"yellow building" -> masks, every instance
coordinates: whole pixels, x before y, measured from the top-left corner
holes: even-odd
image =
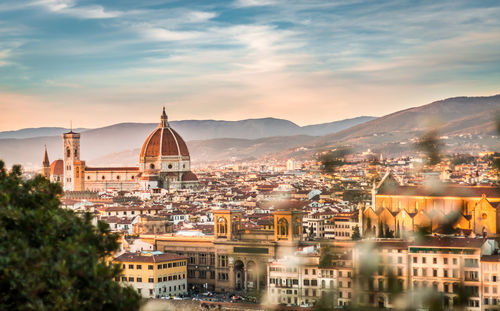
[[[372,189],[372,207],[364,210],[362,219],[363,223],[362,229],[365,236],[370,235],[382,236],[391,230],[395,236],[402,236],[407,232],[417,231],[421,227],[428,227],[434,231],[445,230],[450,227],[469,233],[492,236],[500,233],[500,225],[497,224],[497,220],[500,215],[500,211],[497,207],[500,203],[500,188],[485,186],[467,186],[438,183],[418,186],[410,186],[402,185],[389,173]]]
[[[132,286],[140,294],[145,298],[156,298],[174,295],[187,294],[187,258],[174,254],[167,254],[157,251],[152,252],[124,253],[113,260],[113,263],[118,264],[122,267],[123,272],[120,281],[124,284]]]

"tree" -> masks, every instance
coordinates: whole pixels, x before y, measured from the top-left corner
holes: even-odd
[[[353,227],[352,240],[357,241],[355,240],[360,240],[361,238],[360,234],[359,225],[358,227],[357,225]]]
[[[318,160],[321,164],[321,168],[323,172],[328,173],[332,173],[337,170],[338,167],[344,165],[344,158],[351,153],[347,148],[338,148],[334,150],[323,154],[318,157]]]
[[[121,272],[119,266],[108,264],[106,261],[118,247],[117,235],[110,232],[108,225],[103,222],[98,222],[97,226],[92,225],[90,213],[80,217],[71,211],[60,208],[60,197],[62,190],[59,184],[52,183],[40,175],[32,179],[22,180],[21,166],[14,166],[10,172],[5,169],[4,163],[0,160],[0,293],[0,310],[138,310],[141,303],[140,297],[131,287],[124,287],[114,280],[118,278]]]
[[[433,166],[437,164],[441,161],[441,151],[443,144],[439,138],[437,130],[430,130],[423,135],[416,144],[416,148],[421,151],[425,153],[426,157],[426,161],[429,166]]]

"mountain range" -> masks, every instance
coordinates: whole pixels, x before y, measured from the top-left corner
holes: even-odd
[[[437,101],[429,104],[400,111],[357,125],[341,131],[323,136],[315,140],[313,144],[316,149],[326,149],[341,145],[351,146],[356,149],[369,148],[379,152],[390,154],[405,152],[411,147],[413,142],[426,131],[433,129],[442,137],[449,152],[485,151],[498,147],[497,128],[496,124],[500,113],[500,95],[485,97],[458,97]]]
[[[371,117],[361,117],[327,123],[300,127],[291,121],[274,118],[252,119],[237,121],[198,120],[170,121],[171,126],[187,141],[192,159],[195,163],[216,161],[247,160],[268,156],[286,158],[290,157],[310,159],[316,152],[346,146],[354,150],[365,150],[369,148],[385,155],[404,155],[414,151],[413,144],[417,138],[430,129],[436,130],[444,141],[447,152],[473,152],[491,150],[500,147],[496,130],[496,119],[500,114],[500,95],[485,97],[456,97],[438,101],[422,106],[407,109],[377,118]],[[137,165],[141,145],[148,134],[156,127],[158,123],[122,123],[100,128],[83,130],[81,138],[81,155],[88,165]],[[43,128],[6,132],[0,132],[0,156],[7,164],[20,163],[28,167],[39,167],[42,158],[43,146],[47,144],[50,160],[62,157],[62,144],[60,133],[68,129]],[[55,131],[57,135],[40,136],[48,131]]]
[[[265,153],[278,151],[311,141],[317,136],[333,133],[375,118],[364,116],[338,121],[301,127],[291,121],[273,118],[251,119],[236,121],[202,120],[193,120],[171,121],[171,126],[187,141],[194,162],[232,157],[231,150],[235,152],[237,159],[245,154],[249,157],[261,155]],[[138,160],[138,152],[134,153],[130,151],[141,147],[148,134],[156,127],[159,123],[122,123],[95,129],[88,129],[81,131],[81,156],[91,165],[135,165]],[[62,145],[61,134],[70,129],[58,128],[41,128],[39,129],[24,129],[16,131],[0,132],[0,156],[7,164],[20,163],[28,167],[39,167],[40,160],[44,145],[47,145],[50,160],[62,157]],[[296,139],[289,139],[290,135]],[[266,140],[271,137],[277,138]],[[226,146],[232,144],[230,148]]]

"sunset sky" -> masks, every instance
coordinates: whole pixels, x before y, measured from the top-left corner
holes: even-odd
[[[217,119],[234,120],[263,117],[285,118],[302,125],[326,122],[363,115],[379,116],[399,110],[454,96],[485,96],[500,93],[500,1],[331,1],[319,0],[286,1],[264,0],[205,1],[117,0],[93,1],[71,0],[9,0],[0,2],[0,131],[27,127],[60,126],[68,127],[71,119],[76,127],[96,127],[122,122],[156,122],[163,105],[172,119]]]

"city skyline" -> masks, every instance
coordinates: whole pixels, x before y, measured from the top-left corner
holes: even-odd
[[[498,16],[500,8],[496,2],[469,3],[462,1],[411,4],[399,2],[339,1],[335,2],[311,1],[306,3],[265,0],[241,0],[225,2],[107,1],[40,0],[7,2],[0,5],[0,109],[0,130],[47,126],[68,126],[71,119],[76,127],[96,127],[127,121],[148,122],[156,115],[158,107],[163,106],[178,119],[217,119],[234,120],[265,117],[279,117],[303,125],[327,122],[364,115],[378,116],[454,96],[486,96],[498,93],[500,36]]]

